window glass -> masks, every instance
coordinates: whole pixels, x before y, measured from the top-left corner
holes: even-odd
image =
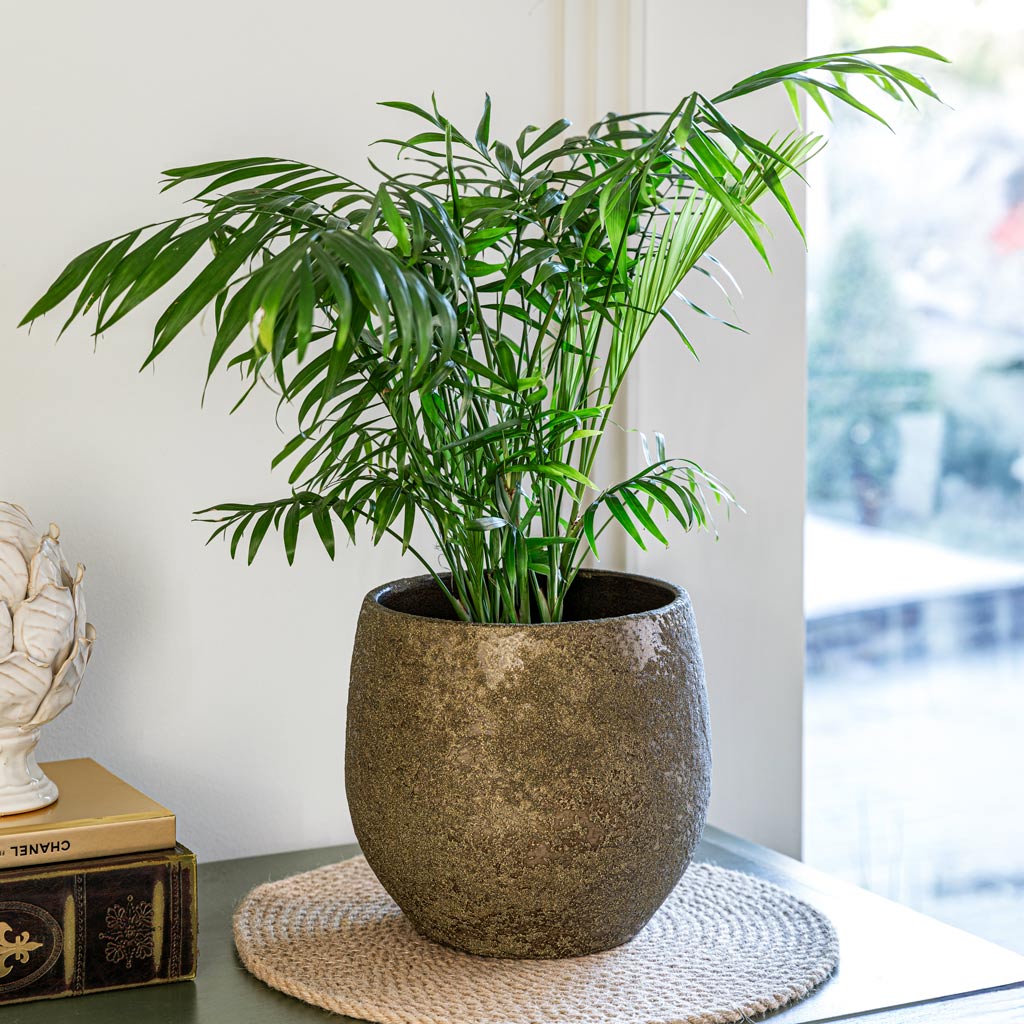
[[[953,59],[949,66],[919,65],[949,105],[889,110],[894,131],[836,110],[828,147],[810,181],[808,513],[806,532],[807,691],[806,696],[805,857],[810,863],[1024,953],[1024,4],[1016,0],[811,0],[812,53],[909,41],[931,46]]]

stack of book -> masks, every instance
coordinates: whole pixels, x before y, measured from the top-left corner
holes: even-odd
[[[196,858],[176,840],[175,815],[89,759],[73,759],[41,766],[59,788],[59,800],[42,810],[0,817],[0,1004],[190,979],[194,977],[197,951]]]

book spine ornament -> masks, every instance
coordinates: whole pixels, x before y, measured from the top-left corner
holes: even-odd
[[[160,817],[97,823],[53,829],[6,834],[0,838],[0,871],[17,867],[73,861],[87,858],[111,856],[156,850],[172,850],[175,844],[175,818],[173,814]]]
[[[179,844],[174,849],[155,853],[97,859],[0,872],[0,1004],[4,1004],[191,979],[195,976],[197,949],[196,856]]]

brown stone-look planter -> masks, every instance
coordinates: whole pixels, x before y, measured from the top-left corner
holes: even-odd
[[[355,641],[348,706],[346,788],[356,835],[371,868],[421,934],[471,954],[519,958],[568,957],[609,949],[629,940],[644,926],[683,875],[701,835],[709,797],[711,772],[708,713],[702,659],[691,604],[686,592],[668,583],[622,573],[583,571],[572,586],[563,623],[522,626],[456,622],[437,585],[427,576],[386,584],[364,599]]]

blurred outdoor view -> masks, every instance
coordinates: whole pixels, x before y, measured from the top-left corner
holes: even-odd
[[[928,45],[953,59],[950,66],[919,65],[950,107],[928,104],[918,112],[887,107],[896,135],[865,118],[836,113],[828,149],[810,182],[809,512],[806,529],[807,640],[805,857],[809,863],[1024,953],[1024,2],[1020,0],[811,0],[811,53],[900,42]]]

